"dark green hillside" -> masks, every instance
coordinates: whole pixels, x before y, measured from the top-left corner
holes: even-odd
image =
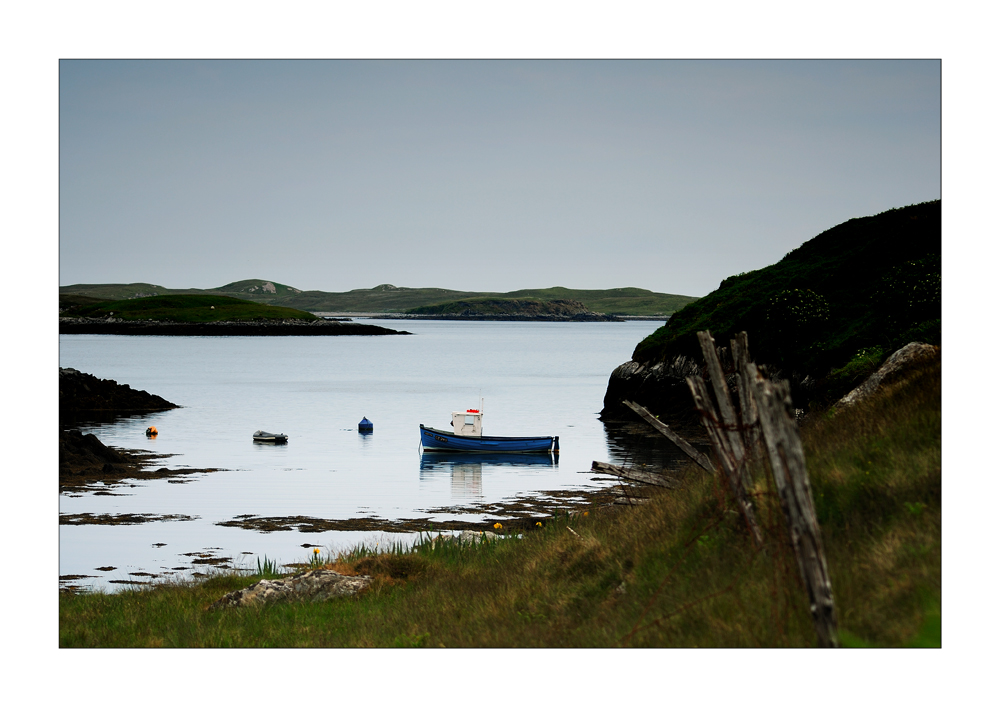
[[[715,291],[686,307],[634,349],[633,360],[643,362],[667,359],[679,353],[700,356],[695,332],[708,329],[722,346],[738,331],[748,330],[751,348],[759,361],[776,363],[788,372],[824,376],[833,368],[846,366],[853,358],[880,358],[913,339],[940,344],[941,203],[934,201],[849,220],[813,238],[770,267],[726,278]]]
[[[409,310],[409,314],[489,315],[519,315],[534,316],[549,315],[570,317],[582,313],[588,313],[587,309],[580,301],[566,300],[541,301],[532,299],[505,299],[484,298],[455,301],[439,305],[420,307]]]
[[[135,299],[159,295],[176,294],[211,294],[207,291],[195,289],[170,289],[157,285],[146,283],[132,283],[128,284],[79,284],[59,287],[60,295],[69,295],[84,296],[98,299],[109,300]]]
[[[65,294],[59,294],[59,304],[60,316],[71,316],[75,311],[84,306],[101,303],[107,301],[105,299],[81,295]]]
[[[147,320],[196,323],[222,321],[247,321],[301,319],[317,319],[313,314],[294,309],[251,302],[231,297],[207,295],[166,295],[127,300],[109,301],[77,307],[70,314],[76,317],[93,317],[102,318],[112,316],[116,319],[129,320]]]

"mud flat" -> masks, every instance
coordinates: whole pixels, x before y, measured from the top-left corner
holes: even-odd
[[[250,514],[238,516],[230,520],[217,522],[216,525],[266,533],[294,530],[303,533],[320,533],[330,531],[402,532],[475,531],[495,531],[498,523],[507,532],[521,532],[532,530],[539,524],[546,524],[555,516],[579,513],[593,506],[608,506],[621,503],[623,485],[609,487],[573,490],[559,490],[530,494],[491,503],[428,509],[421,511],[429,515],[418,518],[387,519],[373,516],[344,519],[328,519],[305,516],[265,517]],[[429,516],[446,514],[460,517],[444,520],[431,520]],[[473,515],[486,515],[482,520],[460,519]]]

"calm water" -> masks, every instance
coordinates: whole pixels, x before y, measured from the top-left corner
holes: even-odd
[[[490,503],[551,490],[594,488],[589,471],[592,460],[620,461],[625,451],[597,417],[611,370],[629,358],[636,343],[657,328],[659,322],[553,323],[380,321],[384,325],[413,332],[413,336],[371,337],[165,337],[61,336],[59,365],[131,385],[183,406],[179,409],[84,428],[109,445],[174,455],[156,466],[225,469],[174,484],[165,479],[135,482],[103,493],[98,489],[61,495],[60,513],[186,515],[193,520],[156,521],[137,525],[60,525],[60,575],[90,575],[72,584],[115,589],[111,580],[189,572],[196,553],[212,554],[249,567],[262,555],[285,562],[304,561],[310,544],[335,550],[389,539],[382,533],[285,531],[266,533],[215,525],[241,515],[290,516],[342,519],[370,516],[383,518],[482,519],[478,513],[427,513],[428,509]],[[418,424],[447,428],[451,411],[477,406],[483,396],[485,435],[559,435],[561,450],[558,460],[517,458],[512,460],[422,457],[418,450]],[[288,434],[289,444],[282,446],[252,444],[251,435],[257,429]],[[374,423],[374,435],[359,436],[356,424],[365,415]],[[143,435],[148,425],[156,425],[160,435],[151,441]]]

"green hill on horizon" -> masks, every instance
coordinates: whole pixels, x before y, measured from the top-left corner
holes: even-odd
[[[559,287],[519,290],[507,293],[458,291],[440,288],[410,288],[384,284],[368,289],[359,289],[338,293],[315,290],[305,291],[273,281],[249,279],[210,289],[171,289],[148,283],[110,284],[78,284],[59,287],[61,299],[70,296],[112,300],[138,299],[158,295],[224,295],[266,304],[283,306],[310,312],[348,312],[401,313],[420,307],[442,305],[461,300],[495,298],[548,301],[559,300],[575,300],[581,302],[589,311],[620,316],[669,316],[699,298],[689,296],[654,292],[639,288],[615,288],[604,290],[581,290]]]
[[[122,300],[107,300],[71,305],[64,316],[102,318],[112,316],[116,319],[143,321],[148,320],[193,323],[224,321],[244,321],[306,319],[317,319],[313,314],[292,308],[270,305],[227,296],[197,295],[161,295]]]

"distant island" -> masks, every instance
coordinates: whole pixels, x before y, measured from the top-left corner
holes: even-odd
[[[78,304],[94,304],[107,301],[132,300],[168,295],[226,296],[263,304],[290,308],[302,312],[404,314],[422,308],[445,305],[456,306],[460,303],[474,303],[478,306],[489,300],[550,303],[561,302],[574,302],[590,313],[615,317],[653,317],[665,319],[699,298],[689,296],[654,292],[639,288],[617,288],[602,290],[579,290],[560,287],[520,290],[504,293],[458,291],[438,288],[408,288],[385,284],[369,289],[359,289],[341,293],[302,290],[273,281],[261,280],[244,280],[212,289],[171,289],[148,283],[114,284],[79,284],[60,287],[60,309]]]
[[[461,300],[442,304],[419,307],[409,310],[407,314],[415,317],[460,320],[502,320],[559,321],[622,321],[618,316],[592,312],[584,306],[582,302],[574,300],[538,300],[485,298],[479,299]]]
[[[378,326],[344,321],[330,321],[300,310],[249,301],[229,296],[188,295],[155,295],[129,299],[109,300],[77,295],[60,295],[60,334],[160,335],[173,336],[320,336],[343,335],[389,335],[410,333]]]

